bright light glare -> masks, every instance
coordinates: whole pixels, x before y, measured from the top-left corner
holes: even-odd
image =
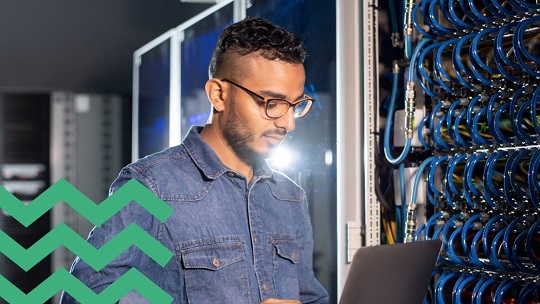
[[[333,154],[331,150],[327,150],[325,153],[325,164],[328,166],[332,165],[333,161]]]
[[[287,167],[294,161],[295,157],[294,153],[290,150],[282,147],[278,147],[276,151],[273,152],[271,158],[268,159],[268,161],[273,168],[278,169],[283,169]]]

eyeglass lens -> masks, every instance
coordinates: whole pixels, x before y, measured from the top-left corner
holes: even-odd
[[[283,100],[268,100],[266,107],[267,115],[271,117],[277,118],[283,116],[288,110],[290,106],[290,102]],[[294,117],[297,118],[303,117],[308,111],[311,105],[312,101],[310,100],[304,100],[294,105]]]

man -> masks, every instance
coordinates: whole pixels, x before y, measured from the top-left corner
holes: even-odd
[[[170,148],[139,160],[123,169],[111,188],[112,193],[133,177],[174,208],[174,213],[162,224],[136,203],[132,203],[90,234],[88,241],[96,247],[100,247],[133,221],[176,254],[164,268],[133,246],[96,274],[83,260],[76,259],[71,272],[96,292],[101,292],[130,268],[135,267],[172,297],[176,303],[328,303],[328,295],[314,276],[312,268],[313,239],[305,194],[303,190],[281,173],[273,171],[265,160],[295,126],[295,119],[304,116],[309,110],[314,100],[303,93],[305,74],[303,63],[306,53],[298,36],[259,18],[248,18],[224,29],[213,52],[209,69],[210,78],[206,84],[207,95],[213,107],[208,124],[203,127],[193,127],[180,146]],[[132,291],[120,302],[137,303],[145,302],[143,297]],[[65,292],[62,303],[73,303],[73,299]]]

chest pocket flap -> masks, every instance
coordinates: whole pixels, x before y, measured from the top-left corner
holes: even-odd
[[[276,252],[277,255],[295,264],[297,264],[299,260],[298,259],[298,253],[297,246],[295,243],[287,242],[278,242],[274,241],[274,245]]]
[[[182,252],[182,259],[184,267],[190,269],[195,268],[213,270],[218,270],[240,261],[244,260],[245,257],[241,243],[232,242],[230,243],[223,243],[193,248]]]

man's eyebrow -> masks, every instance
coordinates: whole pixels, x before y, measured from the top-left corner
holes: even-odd
[[[287,100],[287,97],[284,95],[283,94],[271,91],[261,91],[257,93],[264,97],[270,98],[283,99]],[[304,93],[302,93],[302,94],[293,100],[291,101],[293,102],[300,99],[304,97]]]

